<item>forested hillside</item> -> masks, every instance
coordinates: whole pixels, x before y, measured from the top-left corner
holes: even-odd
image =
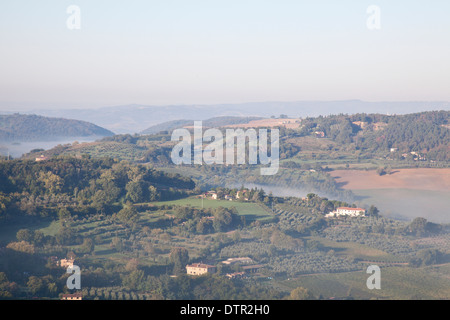
[[[100,136],[110,136],[115,133],[88,122],[78,120],[74,120],[59,118],[52,118],[35,115],[25,115],[16,113],[11,115],[0,115],[0,141],[33,141],[56,140],[69,137]]]
[[[192,180],[175,174],[169,174],[142,166],[136,166],[110,159],[68,158],[57,158],[47,161],[0,161],[0,217],[10,217],[15,215],[54,216],[63,215],[67,216],[76,215],[87,215],[97,213],[110,214],[126,207],[126,203],[130,201],[134,203],[140,202],[172,199],[185,194],[185,190],[192,190],[195,186]]]
[[[342,146],[351,145],[357,150],[364,154],[385,153],[390,152],[391,147],[396,153],[394,157],[400,158],[402,154],[411,152],[422,153],[429,159],[437,161],[450,161],[450,131],[449,127],[450,111],[432,111],[412,114],[401,115],[362,114],[346,115],[337,115],[325,117],[309,118],[303,120],[302,135],[317,134],[323,133],[323,138],[329,138]]]

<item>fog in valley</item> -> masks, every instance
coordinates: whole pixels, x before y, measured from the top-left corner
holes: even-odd
[[[8,156],[8,155],[12,158],[19,158],[23,155],[35,149],[42,149],[47,150],[52,148],[58,145],[71,144],[76,141],[80,143],[87,142],[92,142],[102,138],[98,136],[89,136],[85,137],[75,137],[69,138],[65,137],[63,138],[50,141],[42,141],[20,142],[0,142],[0,155],[4,156]]]
[[[417,217],[422,217],[432,222],[439,223],[450,223],[450,214],[446,208],[450,208],[450,193],[446,191],[394,189],[382,189],[378,190],[354,190],[355,198],[353,203],[361,207],[367,208],[371,205],[376,206],[380,211],[380,215],[390,218],[401,220],[410,221]],[[279,186],[245,183],[229,185],[230,188],[239,188],[243,185],[247,188],[254,188],[263,189],[267,194],[271,193],[275,196],[284,197],[305,197],[310,191],[302,189],[281,187]],[[320,196],[329,198],[331,200],[339,200],[332,196],[317,192],[313,192]]]

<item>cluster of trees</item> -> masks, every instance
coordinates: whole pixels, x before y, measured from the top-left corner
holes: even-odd
[[[320,116],[316,118],[307,118],[303,124],[302,122],[303,127],[301,132],[305,135],[310,134],[316,132],[323,132],[325,137],[330,138],[340,144],[348,144],[352,142],[352,138],[359,131],[359,127],[353,124],[351,119],[346,116],[340,115],[338,116]]]
[[[209,274],[197,277],[193,277],[181,274],[176,277],[171,277],[165,274],[159,276],[147,275],[143,270],[137,270],[133,271],[127,276],[122,278],[122,286],[118,288],[94,288],[84,290],[84,296],[88,299],[102,299],[106,300],[113,299],[126,300],[144,296],[148,299],[187,300],[199,300],[203,299],[212,300],[254,300],[281,299],[285,295],[278,291],[251,283],[238,279],[230,280],[218,274],[214,275]]]
[[[175,174],[166,173],[139,165],[133,165],[123,161],[120,162],[109,158],[99,159],[84,159],[64,157],[39,162],[14,160],[0,163],[0,214],[23,212],[34,215],[42,212],[58,214],[60,218],[69,218],[73,214],[105,213],[110,214],[117,212],[122,208],[125,210],[118,215],[124,217],[128,215],[129,206],[125,207],[125,202],[136,203],[171,199],[179,197],[194,189],[195,185],[191,179]]]
[[[10,242],[6,247],[22,252],[34,253],[40,251],[45,247],[80,245],[77,252],[82,253],[91,253],[94,249],[95,244],[93,239],[89,237],[82,237],[75,228],[63,225],[55,235],[44,235],[40,230],[31,230],[27,228],[21,229],[16,233],[16,242]]]
[[[8,278],[4,272],[0,272],[0,299],[6,299],[13,298],[16,293],[17,293],[18,289],[18,285],[14,282],[9,282]]]
[[[152,147],[148,147],[146,152],[145,152],[143,161],[152,163],[153,165],[158,166],[167,166],[173,164],[171,158],[171,154],[172,148],[167,146],[150,146]]]
[[[407,226],[405,227],[404,232],[407,234],[409,234],[420,237],[423,236],[427,236],[439,234],[440,232],[444,231],[444,227],[442,225],[427,221],[427,219],[421,217],[417,217]]]
[[[446,255],[437,249],[423,249],[418,252],[416,256],[412,257],[409,261],[409,266],[416,267],[425,266],[440,263],[447,262],[448,258],[447,255]]]
[[[183,226],[183,229],[191,233],[206,234],[216,232],[225,232],[239,227],[243,225],[245,221],[239,216],[235,207],[229,208],[220,207],[216,208],[199,209],[185,206],[177,206],[174,211],[174,224]]]
[[[108,137],[104,137],[101,141],[109,142],[113,141],[114,142],[118,142],[130,144],[136,144],[139,139],[139,135],[135,134],[134,135],[128,134],[120,134],[116,135]]]
[[[381,176],[386,175],[390,175],[392,172],[392,168],[389,166],[381,166],[383,167],[378,167],[376,171],[377,174]]]
[[[234,188],[216,187],[211,189],[217,193],[217,199],[224,199],[226,195],[231,196],[232,200],[244,201],[261,202],[265,201],[266,202],[274,200],[271,194],[267,195],[263,188],[254,187],[252,188],[246,188],[243,186],[240,188]]]

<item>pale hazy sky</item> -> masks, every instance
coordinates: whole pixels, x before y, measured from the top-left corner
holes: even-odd
[[[262,101],[332,100],[356,99],[375,101],[450,100],[450,0],[409,1],[399,0],[346,1],[326,0],[305,1],[297,0],[161,0],[157,1],[71,0],[0,0],[0,110],[28,107],[94,107],[135,103],[148,105],[224,103]],[[80,7],[80,29],[71,30],[65,25],[70,15],[66,11],[71,4]],[[380,7],[380,30],[369,30],[366,23],[371,15],[366,11],[371,4]]]

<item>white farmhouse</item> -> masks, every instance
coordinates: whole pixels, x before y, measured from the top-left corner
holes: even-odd
[[[341,207],[338,207],[335,211],[328,213],[330,214],[325,215],[325,217],[331,217],[346,216],[350,216],[354,217],[359,216],[364,216],[366,212],[366,210],[361,208]]]

